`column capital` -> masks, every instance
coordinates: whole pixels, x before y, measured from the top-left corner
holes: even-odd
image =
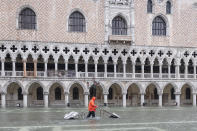
[[[33,62],[36,63],[37,63],[37,59],[34,59]]]
[[[46,95],[49,95],[49,92],[45,92],[42,94]]]
[[[89,92],[84,92],[84,95],[89,95]]]
[[[197,92],[194,92],[191,94],[196,95],[197,95]]]
[[[128,93],[124,92],[123,91],[122,95],[126,95]]]
[[[181,92],[176,92],[173,94],[177,95],[181,95]]]
[[[4,92],[0,92],[1,95],[6,95],[8,93]]]
[[[24,92],[21,94],[25,95],[28,95],[28,92]]]
[[[71,93],[67,92],[64,92],[65,95],[69,95]]]
[[[24,63],[28,62],[27,61],[26,59],[21,61]]]

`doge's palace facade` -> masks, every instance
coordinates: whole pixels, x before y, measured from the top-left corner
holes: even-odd
[[[191,105],[196,106],[197,82],[197,44],[197,0],[191,0],[187,1],[183,0],[104,0],[44,0],[37,2],[30,0],[18,0],[11,3],[7,0],[2,0],[0,8],[0,94],[0,103],[2,108],[18,106],[27,107],[41,106],[45,107],[62,106],[83,106],[87,107],[89,98],[95,94],[98,104],[110,106],[172,106]]]

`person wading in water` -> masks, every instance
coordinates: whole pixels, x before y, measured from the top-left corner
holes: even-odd
[[[87,116],[88,119],[92,114],[92,118],[96,117],[95,116],[95,112],[97,107],[95,104],[95,101],[96,97],[92,97],[92,99],[90,100],[88,108],[89,112]]]

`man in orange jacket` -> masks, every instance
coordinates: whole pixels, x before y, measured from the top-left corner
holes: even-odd
[[[87,116],[88,119],[92,114],[92,117],[95,117],[95,113],[97,106],[95,105],[95,101],[96,97],[92,97],[92,99],[90,100],[88,108],[89,112]]]

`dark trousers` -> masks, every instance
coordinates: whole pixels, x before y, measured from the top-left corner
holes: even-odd
[[[96,117],[95,116],[95,112],[93,111],[89,111],[88,115],[87,116],[88,119],[92,114],[92,118]]]

